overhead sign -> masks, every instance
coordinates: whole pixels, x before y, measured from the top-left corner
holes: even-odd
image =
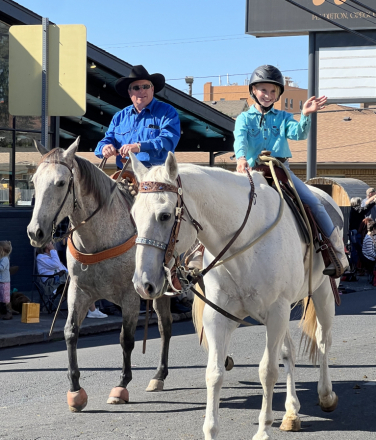
[[[246,33],[256,36],[277,36],[306,35],[310,32],[339,30],[337,27],[321,19],[313,14],[307,12],[283,0],[247,0],[246,21]],[[323,16],[339,23],[354,30],[358,30],[375,29],[376,14],[370,11],[367,11],[348,0],[293,0],[298,4],[307,8]],[[362,0],[363,4],[375,9],[375,0]]]
[[[371,99],[376,102],[376,46],[358,46],[356,47],[321,47],[319,50],[318,62],[319,88],[319,96],[326,95],[331,102],[339,102],[343,101],[350,102],[363,102]]]
[[[86,34],[86,27],[82,25],[49,25],[49,40],[48,89],[48,116],[83,116],[86,112],[87,47]],[[9,114],[17,116],[41,116],[42,112],[42,25],[29,25],[27,26],[11,26],[9,33]]]

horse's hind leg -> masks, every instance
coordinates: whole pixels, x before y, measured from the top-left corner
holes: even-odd
[[[78,287],[71,281],[68,291],[68,315],[64,330],[64,334],[68,353],[68,378],[70,382],[70,388],[67,394],[67,401],[69,408],[72,412],[78,412],[85,408],[87,404],[87,395],[84,389],[80,385],[79,381],[80,375],[77,358],[77,345],[79,333],[79,329],[86,314],[92,300],[81,291],[77,293]]]
[[[207,398],[207,402],[205,422],[203,427],[203,431],[205,435],[205,440],[216,440],[219,432],[219,407],[220,393],[224,378],[226,354],[228,349],[231,335],[237,326],[237,324],[221,315],[208,306],[205,306],[203,316],[203,323],[208,343],[208,360],[206,372]]]
[[[169,347],[172,331],[172,316],[170,310],[170,297],[164,296],[153,301],[153,305],[158,317],[158,326],[161,338],[161,356],[157,372],[145,390],[149,392],[158,391],[162,391],[164,386],[164,381],[168,374],[168,359]]]
[[[338,403],[338,398],[336,394],[332,389],[332,384],[330,376],[328,361],[329,353],[332,343],[332,337],[331,330],[333,321],[335,314],[335,307],[334,298],[331,289],[329,278],[327,276],[325,280],[322,284],[312,295],[316,313],[317,320],[316,339],[317,343],[318,359],[320,367],[320,376],[318,384],[318,389],[319,401],[321,409],[326,412],[334,411]]]
[[[131,362],[131,355],[135,345],[134,336],[136,330],[139,312],[140,298],[134,291],[123,296],[124,300],[122,303],[122,327],[120,335],[120,342],[123,352],[123,363],[122,372],[120,378],[120,382],[118,386],[113,388],[110,393],[107,402],[109,404],[124,404],[129,402],[129,393],[127,389],[127,386],[132,379]]]
[[[290,305],[287,301],[281,300],[272,305],[268,314],[266,325],[267,332],[266,337],[266,346],[264,354],[259,367],[259,374],[263,390],[262,408],[259,417],[259,428],[257,433],[252,440],[269,440],[269,431],[274,419],[272,409],[273,390],[278,378],[279,366],[279,355],[283,339],[285,337],[289,321],[290,311]]]
[[[301,427],[300,419],[298,415],[300,408],[300,404],[296,393],[295,384],[295,362],[296,358],[295,349],[288,328],[286,334],[282,347],[282,358],[287,376],[286,380],[287,388],[287,393],[285,405],[286,411],[280,429],[284,431],[299,431]]]

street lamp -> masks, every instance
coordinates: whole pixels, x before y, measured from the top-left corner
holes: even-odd
[[[189,95],[192,96],[192,85],[194,81],[194,77],[192,76],[186,76],[185,79],[186,84],[188,84],[189,90]]]

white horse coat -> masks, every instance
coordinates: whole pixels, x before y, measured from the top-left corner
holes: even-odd
[[[284,430],[297,430],[300,426],[298,413],[300,406],[295,390],[294,377],[295,354],[288,328],[291,304],[306,297],[308,293],[308,253],[293,215],[286,205],[280,222],[266,237],[244,253],[209,272],[204,279],[208,299],[239,318],[250,316],[266,325],[267,336],[265,352],[260,365],[260,379],[264,390],[262,407],[259,419],[259,429],[253,440],[269,440],[269,431],[273,421],[272,408],[273,389],[278,377],[278,358],[281,351],[287,372],[287,386],[286,413],[282,425]],[[184,201],[191,214],[204,228],[197,236],[209,252],[205,257],[218,255],[239,228],[244,218],[249,201],[250,185],[246,176],[216,168],[198,167],[191,164],[178,166],[174,155],[169,154],[166,165],[148,170],[132,155],[133,168],[139,181],[157,181],[175,185],[178,173],[182,182]],[[328,353],[331,343],[331,327],[334,314],[334,300],[328,277],[322,274],[324,265],[320,254],[314,254],[312,287],[314,304],[317,316],[313,313],[307,313],[307,318],[312,317],[314,321],[308,330],[313,338],[316,332],[317,344],[311,351],[313,357],[317,349],[321,369],[318,390],[321,405],[324,410],[334,410],[338,398],[332,390],[328,367]],[[209,353],[206,377],[208,393],[207,408],[204,430],[206,440],[217,439],[219,427],[218,418],[219,394],[223,382],[224,364],[231,334],[238,325],[205,305],[202,317],[209,348]],[[176,194],[165,192],[138,195],[132,211],[137,226],[138,236],[168,243],[175,216]],[[277,192],[269,186],[261,173],[252,172],[257,198],[245,228],[224,257],[234,254],[263,233],[276,219],[281,201]],[[164,279],[163,263],[164,252],[159,249],[145,245],[138,245],[136,253],[136,267],[133,280],[137,292],[144,298],[154,298],[161,295]],[[176,249],[179,254],[187,250],[193,243],[197,234],[186,214],[181,226]],[[332,199],[317,190],[326,203],[330,202],[332,217],[336,224],[343,223],[342,214]]]

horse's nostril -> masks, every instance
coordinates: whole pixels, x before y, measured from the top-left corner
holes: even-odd
[[[153,295],[154,290],[153,286],[151,284],[147,283],[145,285],[145,289],[151,297],[152,293]]]
[[[42,230],[40,229],[39,228],[36,232],[36,236],[38,239],[42,239],[44,236],[44,234]]]

